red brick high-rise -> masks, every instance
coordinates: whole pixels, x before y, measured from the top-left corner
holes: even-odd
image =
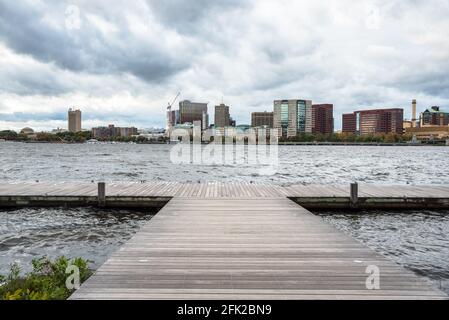
[[[251,116],[252,120],[251,121],[251,126],[254,127],[259,127],[266,126],[269,128],[273,128],[273,117],[274,113],[272,112],[253,112]]]
[[[343,132],[363,135],[389,133],[403,134],[403,127],[404,113],[403,109],[397,108],[391,109],[380,109],[357,111],[352,114],[343,114]]]
[[[333,133],[334,131],[333,104],[318,104],[316,105],[312,105],[312,133],[316,134],[319,133],[327,135]]]
[[[343,114],[342,117],[342,132],[345,133],[350,133],[355,134],[357,130],[357,126],[356,115],[355,113],[351,113],[349,114]]]

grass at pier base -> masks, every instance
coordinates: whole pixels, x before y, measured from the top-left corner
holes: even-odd
[[[66,283],[69,274],[67,272],[69,266],[75,266],[79,271],[79,279],[81,284],[88,279],[92,273],[88,266],[90,262],[81,258],[69,259],[63,256],[53,261],[46,257],[43,257],[32,261],[33,270],[25,275],[21,275],[21,270],[18,264],[11,265],[10,271],[7,276],[0,275],[0,300],[66,300],[74,291],[74,289],[68,289]]]

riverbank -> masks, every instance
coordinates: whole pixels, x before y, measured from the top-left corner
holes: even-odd
[[[279,142],[278,145],[283,146],[376,146],[383,147],[387,146],[404,147],[412,147],[445,146],[449,146],[446,142],[428,143],[430,142],[422,143],[389,143],[367,142]],[[169,144],[171,145],[179,143],[171,142],[173,143],[165,142],[148,141],[142,142],[126,142],[116,141],[80,142],[47,141],[0,141],[0,143],[15,143],[38,144],[54,144],[58,145],[63,144],[69,145],[86,144],[128,144],[151,145],[162,145]],[[206,145],[211,144],[204,142],[201,144]]]
[[[82,142],[60,141],[34,141],[30,140],[26,141],[20,141],[7,140],[3,141],[0,141],[0,143],[6,143],[29,144],[41,144],[64,145],[78,145],[91,144],[93,145],[97,144],[102,145],[100,144],[107,145],[117,144],[130,145],[134,144],[145,145],[164,145],[168,143],[166,142],[147,141],[143,142],[134,142],[112,141],[100,141],[92,142],[86,141]]]
[[[446,142],[432,143],[389,143],[367,142],[279,142],[279,145],[292,146],[382,146],[393,146],[408,147],[413,146],[411,147],[428,146],[446,146]]]

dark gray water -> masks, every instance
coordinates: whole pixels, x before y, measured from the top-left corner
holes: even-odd
[[[170,145],[147,145],[113,144],[77,145],[6,143],[0,143],[0,181],[30,181],[35,180],[50,181],[130,181],[153,180],[186,182],[207,181],[249,181],[287,185],[292,184],[345,184],[355,181],[380,184],[449,184],[449,147],[389,147],[367,146],[279,146],[279,166],[275,175],[270,176],[260,175],[260,168],[247,165],[206,166],[202,165],[177,165],[170,161]]]
[[[449,147],[388,147],[366,146],[280,146],[277,173],[271,176],[261,175],[258,168],[248,165],[207,166],[203,165],[177,165],[170,161],[171,145],[136,145],[124,144],[68,145],[44,144],[0,143],[0,182],[31,181],[127,181],[153,180],[186,182],[207,181],[249,181],[287,185],[292,184],[344,184],[355,181],[378,184],[449,184]],[[25,267],[34,257],[67,255],[71,257],[80,256],[94,261],[94,267],[99,266],[108,256],[133,235],[140,226],[152,217],[146,214],[117,212],[103,212],[90,209],[28,209],[12,211],[0,211],[0,273],[5,272],[11,262],[18,261]],[[434,281],[449,293],[449,212],[416,211],[391,213],[379,212],[357,216],[347,214],[325,215],[324,219],[400,264]]]
[[[17,262],[22,266],[23,272],[29,271],[31,260],[43,256],[55,258],[62,255],[69,257],[81,257],[91,260],[93,269],[97,268],[116,250],[136,233],[140,227],[151,219],[156,212],[136,212],[121,210],[104,210],[84,208],[76,209],[27,209],[0,211],[0,274],[6,274],[11,263]],[[369,211],[356,214],[340,212],[318,212],[324,220],[397,263],[430,280],[438,287],[449,293],[449,211],[442,212],[426,211],[394,212]]]
[[[105,261],[107,257],[133,236],[140,226],[148,221],[154,216],[155,212],[136,212],[121,210],[104,210],[84,208],[74,209],[32,209],[0,211],[0,274],[6,274],[9,270],[9,266],[16,261],[22,268],[23,272],[30,271],[31,260],[44,256],[54,258],[64,255],[71,258],[81,257],[92,261],[91,268],[96,269]]]
[[[340,230],[348,234],[381,254],[421,276],[428,278],[434,283],[435,287],[439,287],[449,294],[449,211],[442,211],[438,212],[421,210],[423,211],[397,212],[367,211],[354,214],[339,212],[324,212],[318,213],[326,222],[330,223]]]

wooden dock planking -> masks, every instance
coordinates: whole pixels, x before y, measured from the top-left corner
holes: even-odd
[[[322,201],[348,201],[349,186],[295,185],[286,187],[254,183],[185,183],[156,181],[143,183],[109,183],[106,188],[107,198],[135,198],[137,202],[144,198],[155,198],[157,202],[169,203],[151,221],[101,267],[97,272],[72,298],[77,299],[125,299],[129,298],[158,299],[419,299],[447,298],[441,292],[430,287],[428,283],[385,259],[356,241],[339,232],[287,198],[311,201],[317,205]],[[0,184],[0,204],[16,196],[18,205],[29,199],[38,197],[54,201],[53,197],[77,197],[96,198],[98,185],[91,183],[27,183]],[[449,186],[379,186],[361,184],[358,197],[388,203],[393,200],[406,203],[414,199],[419,204],[442,199],[441,206],[447,209],[449,201]],[[381,290],[371,291],[365,288],[366,266],[372,264],[381,267]]]
[[[181,196],[179,197],[212,198],[222,197],[226,198],[235,197],[267,198],[276,197],[309,198],[349,198],[349,186],[321,185],[294,185],[285,187],[276,185],[241,183],[188,183],[166,182],[148,182],[144,183],[107,183],[107,195],[118,197],[122,196],[157,197],[161,196],[170,197]],[[70,183],[8,183],[0,185],[0,196],[95,196],[97,191],[97,185],[93,183]],[[449,198],[449,186],[389,186],[360,184],[359,197],[376,198],[401,198],[405,197],[414,198]]]
[[[349,186],[335,185],[298,185],[286,186],[252,183],[239,183],[235,182],[227,183],[219,182],[191,183],[163,182],[157,181],[141,183],[132,182],[124,183],[107,183],[106,188],[106,206],[132,206],[133,202],[138,207],[159,205],[164,198],[168,201],[171,197],[212,198],[262,198],[285,197],[290,198],[306,208],[313,209],[349,209],[354,208],[377,209],[403,209],[407,208],[420,209],[432,208],[437,209],[449,209],[449,186],[386,186],[363,184],[359,185],[359,202],[355,207],[351,204],[349,196]],[[12,207],[19,206],[60,206],[81,205],[95,205],[95,198],[98,194],[97,184],[73,182],[65,183],[44,183],[28,182],[26,183],[12,183],[0,185],[0,206]]]
[[[87,282],[72,295],[71,299],[272,299],[447,299],[446,295],[430,286],[427,282],[389,261],[360,243],[345,235],[293,202],[285,198],[223,198],[215,194],[216,198],[186,197],[174,198],[128,242],[107,260]],[[381,290],[367,290],[365,284],[367,276],[365,272],[368,265],[377,265],[380,269]]]

